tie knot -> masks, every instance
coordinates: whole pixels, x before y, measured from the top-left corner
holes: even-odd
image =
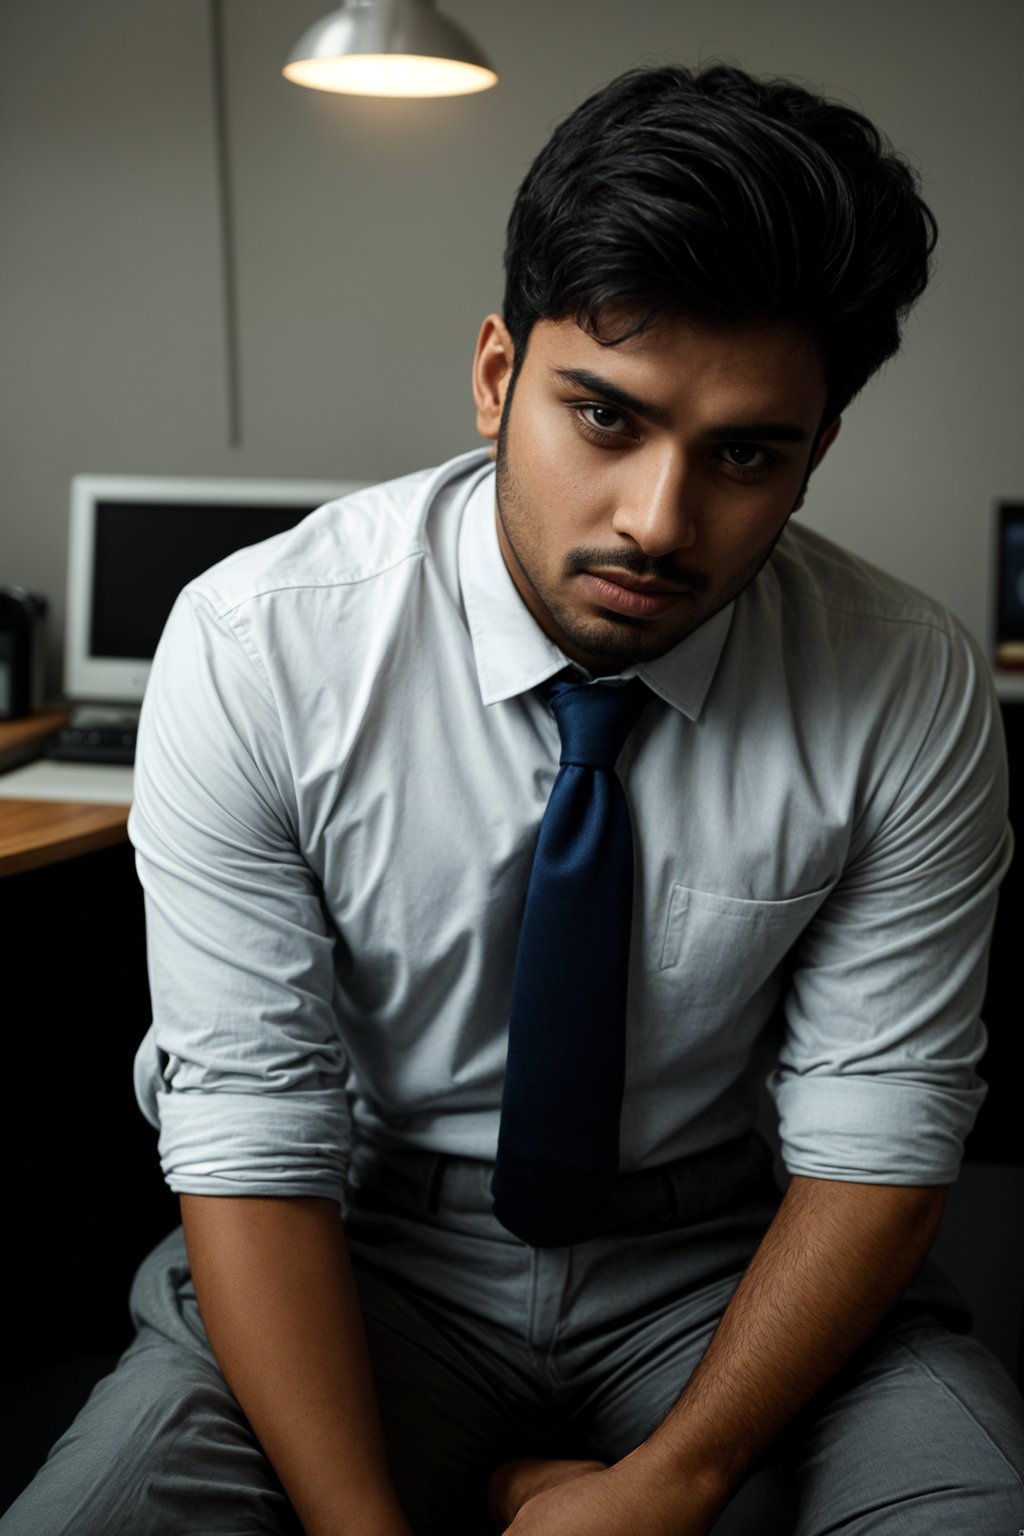
[[[637,678],[624,685],[590,685],[557,678],[544,689],[558,725],[562,744],[561,765],[577,765],[609,770],[613,769],[627,736],[641,713],[649,696],[646,686]]]

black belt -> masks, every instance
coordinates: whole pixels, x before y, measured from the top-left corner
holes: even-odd
[[[772,1169],[772,1155],[764,1140],[753,1130],[712,1148],[655,1167],[622,1173],[613,1182],[606,1218],[594,1235],[669,1228],[708,1219],[719,1212],[735,1211],[743,1203],[776,1204],[780,1196]],[[437,1212],[443,1203],[465,1204],[472,1197],[482,1210],[494,1163],[415,1148],[382,1148],[363,1142],[354,1147],[350,1170],[355,1202],[365,1207],[393,1194],[404,1207],[417,1207],[427,1214]]]

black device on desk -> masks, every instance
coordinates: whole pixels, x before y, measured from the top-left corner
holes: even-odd
[[[134,761],[139,715],[139,707],[124,706],[80,705],[73,709],[68,721],[47,744],[44,756],[57,760],[132,765]]]
[[[0,584],[0,719],[19,719],[27,716],[40,707],[43,691],[44,642],[44,624],[47,607],[46,599],[19,586]]]

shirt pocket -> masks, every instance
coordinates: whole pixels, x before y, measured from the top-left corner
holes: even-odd
[[[686,988],[695,1001],[722,1002],[724,994],[748,995],[764,983],[779,966],[829,893],[830,886],[783,900],[749,900],[697,890],[677,883],[672,885],[658,970],[678,970],[686,979]]]

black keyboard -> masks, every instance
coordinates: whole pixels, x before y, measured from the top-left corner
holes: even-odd
[[[58,760],[132,765],[134,761],[139,712],[137,708],[119,708],[87,705],[74,708],[68,721],[49,742],[45,751],[45,757]]]

